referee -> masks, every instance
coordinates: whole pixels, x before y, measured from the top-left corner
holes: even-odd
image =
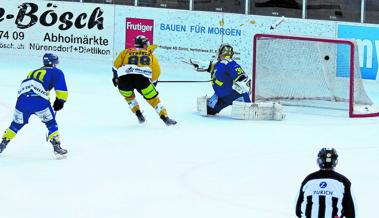
[[[334,167],[337,165],[338,154],[334,148],[322,148],[318,154],[317,162],[320,168],[320,170],[310,174],[302,182],[296,206],[296,216],[299,218],[355,218],[355,212],[354,205],[351,193],[351,183],[346,177],[334,171]]]

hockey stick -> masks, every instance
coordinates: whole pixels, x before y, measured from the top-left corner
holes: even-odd
[[[192,66],[197,66],[195,65],[197,64],[192,61],[196,59],[190,58],[189,59],[189,60],[184,59],[186,58],[181,57],[180,58],[176,58],[181,62]],[[212,59],[216,57],[214,56],[212,56]]]
[[[212,80],[167,80],[165,81],[159,81],[159,83],[196,83],[205,82],[209,82]]]
[[[192,61],[191,63],[191,58],[190,61],[188,61],[183,58],[179,58],[179,60],[183,63],[193,66]]]
[[[285,21],[285,17],[283,15],[282,17],[277,20],[277,21],[270,26],[270,30],[273,30],[277,27],[284,21]]]

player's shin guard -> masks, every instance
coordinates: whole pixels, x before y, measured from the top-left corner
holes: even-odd
[[[140,107],[136,99],[135,100],[135,96],[133,93],[133,95],[129,97],[125,97],[126,102],[127,101],[130,108],[133,113],[137,116],[139,123],[144,123],[145,121],[145,119],[141,111],[140,112]]]
[[[55,131],[51,133],[50,133],[48,137],[49,141],[50,141],[54,140],[52,139],[60,141],[59,132],[57,131],[59,130]]]
[[[167,110],[165,108],[160,101],[159,97],[155,97],[146,101],[155,109],[155,110],[159,116],[168,116]]]
[[[4,138],[10,141],[11,140],[15,137],[17,133],[9,128],[4,132],[2,139],[3,138]]]
[[[127,102],[129,106],[129,107],[133,113],[137,113],[135,112],[141,109],[140,108],[138,101],[135,99],[135,95],[133,94],[132,96],[126,97],[125,98],[125,99]]]

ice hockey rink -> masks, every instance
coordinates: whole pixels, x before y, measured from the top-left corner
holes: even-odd
[[[206,94],[212,95],[210,83],[159,83],[157,88],[170,116],[178,121],[178,126],[166,127],[151,108],[138,95],[147,123],[139,124],[111,81],[111,63],[81,63],[77,60],[69,60],[62,58],[60,68],[65,72],[69,91],[69,99],[63,110],[58,112],[57,117],[64,149],[69,149],[68,159],[55,160],[51,145],[45,141],[46,128],[35,115],[0,156],[0,213],[3,218],[188,218],[295,218],[295,203],[300,184],[306,175],[317,170],[316,157],[318,150],[324,146],[336,148],[339,154],[339,163],[336,169],[351,180],[358,216],[362,218],[375,217],[377,213],[376,200],[379,193],[379,147],[378,132],[379,118],[350,119],[347,111],[289,107],[284,107],[288,117],[283,121],[242,121],[229,118],[229,109],[214,117],[201,117],[196,112],[196,97]],[[5,130],[11,122],[18,86],[29,71],[41,65],[40,57],[3,58],[0,64],[0,131]],[[208,75],[195,72],[187,65],[169,67],[164,65],[161,80],[170,80],[175,73],[176,79],[207,80]],[[373,100],[379,103],[379,83],[366,83],[366,89]]]

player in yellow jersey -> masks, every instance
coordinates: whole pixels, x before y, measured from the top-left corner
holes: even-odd
[[[135,48],[123,50],[114,61],[113,72],[113,77],[112,81],[114,86],[118,87],[120,93],[128,103],[131,110],[137,117],[140,123],[144,123],[145,119],[141,112],[140,107],[136,99],[134,91],[136,89],[156,111],[166,125],[174,125],[178,122],[168,117],[167,109],[162,105],[155,87],[158,81],[160,74],[160,66],[158,60],[153,52],[156,47],[154,45],[150,45],[148,40],[144,35],[140,35],[135,38],[134,42]]]

